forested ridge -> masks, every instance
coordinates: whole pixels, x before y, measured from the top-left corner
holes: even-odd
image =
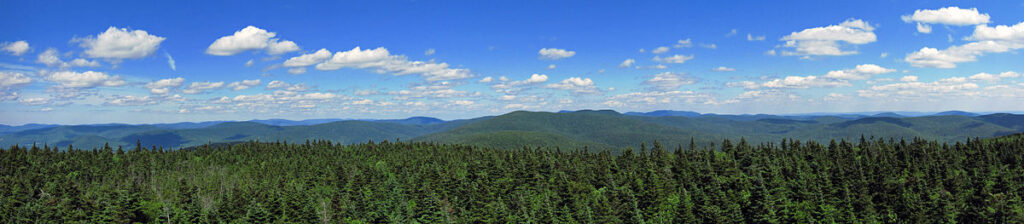
[[[26,148],[13,147],[0,151],[0,223],[50,222],[73,223],[197,223],[220,222],[247,223],[291,222],[356,223],[698,223],[807,223],[830,222],[850,223],[877,222],[922,223],[1024,223],[1024,135],[992,139],[973,139],[951,144],[915,139],[886,139],[862,138],[857,141],[805,142],[790,140],[753,145],[744,140],[724,141],[713,146],[648,144],[622,152],[534,148],[500,149],[422,142],[386,142],[345,145],[324,141],[221,144],[174,150],[138,147],[127,149],[106,147],[97,149],[53,148],[44,145]]]

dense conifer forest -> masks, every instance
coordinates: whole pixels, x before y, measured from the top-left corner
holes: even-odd
[[[905,223],[1024,223],[1024,135],[991,139],[972,139],[953,144],[917,140],[862,138],[858,141],[804,142],[786,139],[775,143],[751,144],[744,140],[725,140],[713,146],[646,144],[633,150],[592,152],[585,149],[543,149],[537,148],[497,149],[447,144],[407,142],[385,142],[342,145],[326,141],[218,144],[175,150],[145,147],[125,149],[107,147],[96,149],[36,147],[12,147],[0,152],[0,223],[28,223],[41,220],[65,223],[271,223],[275,222],[326,223],[820,223],[898,222]]]

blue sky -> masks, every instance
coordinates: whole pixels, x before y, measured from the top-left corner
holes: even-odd
[[[398,118],[421,115],[452,119],[501,114],[517,110],[548,111],[587,109],[614,109],[619,111],[686,110],[708,113],[779,113],[894,111],[1023,111],[1024,33],[1024,3],[1018,1],[952,2],[869,1],[740,2],[622,1],[491,1],[257,2],[78,2],[2,1],[0,48],[0,123],[150,123],[217,120],[344,118]]]

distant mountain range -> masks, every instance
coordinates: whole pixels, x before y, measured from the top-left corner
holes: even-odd
[[[983,115],[960,111],[949,111],[923,116],[902,113],[884,112],[869,114],[770,115],[766,114],[742,115],[703,114],[685,111],[628,112],[623,114],[609,110],[582,110],[553,113],[518,111],[498,116],[449,121],[428,117],[413,117],[405,119],[375,120],[314,119],[297,121],[278,119],[242,121],[220,121],[138,125],[118,124],[84,125],[50,125],[34,124],[18,126],[0,126],[0,146],[43,144],[61,147],[72,145],[86,148],[101,147],[106,143],[114,147],[134,148],[137,140],[147,147],[179,148],[211,143],[219,143],[255,140],[264,141],[304,141],[308,139],[325,139],[343,143],[391,140],[407,140],[465,144],[499,148],[541,147],[554,148],[620,149],[627,147],[639,147],[638,142],[659,142],[670,147],[689,144],[690,139],[701,145],[716,143],[726,138],[737,140],[742,137],[750,142],[777,142],[784,138],[821,141],[836,139],[856,140],[862,136],[886,138],[909,138],[918,137],[948,142],[974,137],[991,137],[1024,132],[1024,115],[1002,113]]]

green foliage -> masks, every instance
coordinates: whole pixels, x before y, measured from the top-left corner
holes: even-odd
[[[747,138],[721,141],[718,147],[672,145],[657,141],[618,153],[572,149],[544,150],[532,148],[506,150],[451,144],[412,142],[387,142],[346,145],[317,140],[299,144],[247,142],[236,144],[205,145],[181,150],[155,150],[143,147],[117,150],[108,147],[92,150],[12,147],[0,152],[0,223],[50,222],[73,223],[561,223],[880,223],[1021,223],[1024,219],[1024,134],[992,139],[974,139],[949,145],[920,139],[903,140],[866,138],[854,143],[841,140],[823,144],[785,139],[780,143],[750,144]]]

